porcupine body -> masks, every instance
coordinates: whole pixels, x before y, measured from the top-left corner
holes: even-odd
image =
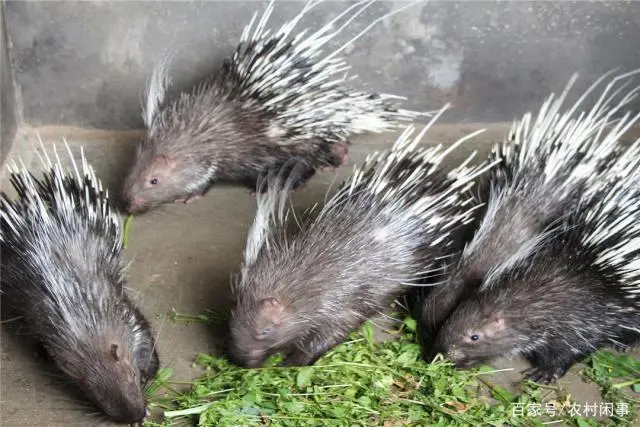
[[[616,161],[616,166],[607,172],[608,176],[588,192],[584,192],[579,201],[557,225],[551,226],[508,260],[490,271],[481,286],[457,307],[445,322],[436,339],[436,348],[460,366],[474,366],[502,356],[523,355],[532,364],[526,378],[546,383],[563,376],[573,364],[603,347],[628,348],[640,343],[640,187],[640,139]]]
[[[258,21],[256,14],[245,29],[236,51],[211,78],[201,83],[190,93],[183,93],[173,100],[165,102],[165,94],[169,81],[166,60],[155,69],[148,89],[146,107],[143,115],[148,132],[139,145],[134,163],[125,180],[123,196],[126,210],[132,213],[141,213],[166,202],[188,202],[200,197],[216,182],[243,184],[255,192],[258,178],[266,170],[295,165],[299,175],[295,187],[309,180],[319,168],[337,167],[346,162],[348,140],[351,135],[366,132],[380,132],[394,129],[399,122],[413,119],[422,114],[398,108],[392,100],[398,96],[361,92],[348,88],[347,63],[339,54],[344,47],[329,53],[324,51],[326,44],[374,1],[365,0],[353,5],[321,29],[309,35],[304,31],[296,35],[294,31],[297,24],[318,2],[308,2],[300,13],[273,34],[266,26],[274,7],[272,1]],[[335,31],[334,24],[343,19],[348,21]]]
[[[478,192],[479,202],[487,204],[476,230],[470,235],[458,260],[448,266],[449,283],[442,287],[435,287],[418,301],[420,308],[418,327],[427,359],[436,354],[429,348],[441,325],[457,304],[477,289],[487,272],[510,259],[520,250],[526,255],[533,238],[562,216],[563,212],[577,201],[582,192],[594,187],[602,172],[619,153],[618,139],[637,119],[628,114],[613,120],[614,115],[619,113],[636,97],[637,89],[628,90],[627,86],[636,72],[620,75],[610,80],[593,107],[585,112],[580,107],[602,82],[610,78],[611,72],[602,76],[569,108],[563,111],[563,105],[577,76],[573,76],[562,95],[557,98],[552,94],[543,105],[534,120],[529,113],[514,124],[507,139],[494,147],[490,158],[503,160],[482,179],[486,191]]]
[[[46,152],[42,158],[46,170],[39,180],[23,166],[19,169],[15,162],[10,168],[10,180],[18,195],[14,201],[3,192],[0,197],[0,214],[2,262],[2,296],[23,319],[56,366],[114,421],[134,424],[142,421],[146,414],[146,402],[142,388],[145,382],[156,375],[159,361],[150,327],[147,321],[126,295],[123,288],[126,282],[122,254],[120,219],[111,210],[108,197],[93,170],[83,156],[79,170],[74,159],[74,172],[65,172],[57,156],[53,164]]]
[[[438,147],[423,149],[416,147],[422,134],[411,140],[413,130],[410,126],[396,142],[391,150],[383,154],[373,153],[316,214],[309,213],[294,234],[288,233],[283,213],[287,195],[287,186],[271,185],[266,194],[258,196],[258,211],[247,241],[241,272],[232,286],[235,303],[231,323],[231,354],[235,362],[248,367],[260,366],[268,356],[278,352],[284,353],[286,365],[311,365],[327,351],[339,343],[371,317],[385,310],[415,279],[435,265],[438,258],[448,256],[450,233],[467,221],[471,214],[462,193],[473,184],[473,178],[488,166],[467,167],[465,163],[448,173],[443,173],[441,162],[449,150],[445,151]]]

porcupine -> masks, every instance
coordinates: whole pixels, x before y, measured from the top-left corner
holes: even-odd
[[[274,7],[272,0],[258,22],[256,13],[245,29],[235,52],[213,76],[195,87],[191,93],[184,93],[169,102],[165,102],[165,93],[169,83],[167,57],[156,67],[150,80],[143,116],[148,132],[139,145],[134,163],[125,180],[123,195],[125,210],[131,213],[141,213],[167,202],[189,202],[201,197],[216,181],[243,185],[255,192],[258,178],[266,170],[295,165],[300,174],[294,188],[310,179],[318,169],[336,167],[346,163],[348,139],[353,134],[394,130],[400,122],[412,120],[424,114],[398,108],[393,100],[399,96],[361,92],[348,88],[346,72],[349,68],[343,58],[338,56],[344,48],[381,20],[408,7],[403,7],[376,20],[353,39],[338,49],[328,53],[323,51],[327,43],[375,1],[365,0],[353,5],[315,33],[293,33],[295,26],[318,2],[308,2],[302,11],[273,34],[265,27]],[[333,32],[332,25],[346,17],[346,22]]]
[[[491,165],[468,166],[469,159],[448,173],[444,172],[441,164],[446,155],[464,141],[477,133],[471,134],[444,150],[439,146],[421,150],[416,145],[440,113],[412,140],[413,126],[409,126],[397,140],[390,151],[370,154],[367,159],[316,214],[307,214],[294,236],[287,232],[284,210],[288,187],[271,180],[266,195],[258,195],[258,212],[248,236],[241,272],[232,283],[232,293],[235,301],[231,318],[231,355],[235,363],[250,367],[260,366],[270,355],[281,352],[287,365],[311,365],[327,351],[339,343],[371,317],[383,311],[440,257],[448,257],[449,235],[471,216],[463,192],[473,185],[473,179]]]
[[[141,422],[146,416],[146,402],[143,387],[158,372],[159,360],[149,323],[128,297],[123,288],[126,284],[125,271],[122,259],[122,238],[120,220],[112,210],[107,192],[82,152],[80,170],[67,145],[73,164],[73,172],[65,171],[57,154],[53,164],[41,143],[43,153],[40,157],[45,168],[42,178],[38,179],[22,165],[20,169],[14,161],[9,168],[11,182],[17,193],[15,201],[3,192],[0,196],[0,237],[2,253],[2,294],[9,307],[22,317],[48,357],[75,384],[113,421],[134,424]]]
[[[503,356],[523,355],[532,366],[525,373],[526,378],[546,383],[562,377],[572,365],[601,348],[610,345],[619,348],[631,347],[640,343],[640,187],[640,139],[616,160],[615,167],[606,172],[607,176],[582,196],[557,225],[552,225],[525,245],[510,259],[493,268],[486,276],[482,286],[459,305],[445,322],[435,341],[437,349],[460,366],[473,366]]]
[[[605,74],[586,90],[572,106],[563,111],[563,105],[578,75],[572,77],[560,97],[556,98],[553,94],[544,102],[535,120],[530,113],[514,123],[506,140],[493,148],[490,158],[503,160],[482,178],[478,186],[489,190],[478,193],[479,203],[486,203],[477,230],[470,232],[459,260],[448,265],[449,283],[445,286],[432,288],[419,299],[420,309],[418,327],[426,359],[432,358],[436,354],[430,346],[440,326],[457,304],[478,287],[489,270],[513,257],[518,250],[528,251],[527,245],[536,242],[531,239],[552,223],[560,218],[565,209],[573,204],[583,191],[593,187],[601,172],[617,155],[619,148],[618,139],[635,121],[629,112],[618,120],[611,118],[636,98],[638,87],[618,98],[619,93],[626,89],[634,72],[619,75],[611,79],[592,108],[583,113],[580,108],[597,87],[612,75],[612,71]]]

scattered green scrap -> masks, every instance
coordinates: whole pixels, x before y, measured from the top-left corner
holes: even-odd
[[[194,323],[200,323],[209,326],[220,326],[225,324],[229,321],[230,311],[226,310],[222,310],[218,311],[210,310],[206,314],[194,315],[179,313],[173,308],[166,316],[174,323],[180,322],[189,324]]]
[[[623,405],[628,408],[628,412],[620,418],[632,425],[637,418],[640,407],[640,395],[638,395],[640,383],[640,361],[629,354],[617,354],[607,351],[599,351],[586,361],[586,368],[582,370],[582,375],[599,386],[604,401],[614,403],[615,406]]]
[[[129,232],[131,225],[132,220],[133,222],[133,215],[128,215],[125,220],[124,222],[123,233],[123,247],[126,249],[128,246],[128,238]]]

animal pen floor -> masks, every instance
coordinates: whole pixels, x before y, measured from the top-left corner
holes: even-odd
[[[173,323],[158,316],[174,309],[179,313],[199,314],[225,305],[230,274],[238,268],[247,231],[252,221],[255,209],[255,198],[242,187],[214,187],[204,198],[190,205],[168,205],[155,213],[135,218],[131,224],[126,257],[132,261],[129,271],[129,293],[151,322],[157,335],[161,365],[174,368],[173,378],[188,380],[203,373],[193,366],[194,355],[201,352],[215,352],[220,342],[208,328],[200,324]],[[6,427],[32,425],[48,426],[89,425],[108,425],[95,415],[96,411],[77,402],[75,397],[60,388],[60,381],[51,375],[45,375],[41,365],[34,357],[32,348],[24,344],[23,332],[3,327],[1,372],[2,400],[1,424]],[[67,138],[73,151],[79,153],[80,145],[106,186],[116,194],[134,151],[135,143],[141,134],[137,132],[106,132],[69,128],[46,127],[38,130],[49,151],[53,142],[66,160],[66,153],[61,151],[63,137]],[[350,150],[349,165],[335,174],[327,172],[317,176],[292,196],[296,206],[303,208],[322,201],[329,186],[349,175],[354,164],[359,164],[370,151],[386,148],[396,135],[363,135],[356,138]],[[449,143],[466,133],[481,127],[487,127],[488,131],[465,144],[448,159],[450,163],[463,159],[471,149],[478,149],[480,157],[485,155],[493,142],[502,138],[509,126],[501,125],[440,125],[433,128],[424,139],[427,144],[436,142]],[[8,160],[21,158],[25,164],[37,170],[40,164],[34,150],[37,143],[35,129],[26,128],[19,131]],[[602,398],[596,387],[582,381],[575,368],[560,382],[578,402],[600,402]],[[515,383],[526,363],[501,361],[495,367],[515,367],[513,371],[494,374],[494,382],[506,385]],[[3,189],[11,192],[3,166]]]

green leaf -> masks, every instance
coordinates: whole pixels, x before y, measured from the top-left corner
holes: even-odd
[[[370,407],[372,402],[371,398],[367,396],[362,396],[356,400],[363,406],[368,407]]]
[[[590,423],[585,420],[584,418],[580,417],[576,417],[575,420],[576,422],[579,427],[590,427]]]
[[[417,358],[417,354],[415,352],[411,351],[407,351],[402,353],[397,357],[397,362],[402,365],[415,362]]]
[[[156,375],[156,381],[163,382],[165,382],[169,380],[169,379],[173,374],[173,369],[168,367],[164,367],[159,369]]]
[[[370,348],[373,348],[374,342],[374,333],[372,325],[370,322],[366,322],[361,329],[363,336],[365,339]]]
[[[189,389],[180,380],[172,388],[170,371],[160,371],[158,375],[164,382],[166,393],[150,396],[150,408],[160,408],[173,415],[161,423],[145,422],[146,427],[163,427],[185,425],[249,426],[295,427],[311,425],[326,426],[357,426],[382,425],[396,427],[407,425],[419,427],[458,427],[474,425],[532,427],[542,426],[544,422],[526,415],[527,405],[552,401],[566,402],[567,390],[541,387],[528,382],[522,382],[519,389],[503,388],[490,382],[487,373],[494,372],[494,367],[484,366],[477,369],[456,369],[451,362],[438,359],[432,364],[419,358],[421,349],[408,325],[386,342],[374,339],[375,324],[367,323],[361,329],[350,335],[348,342],[335,347],[310,367],[285,367],[280,365],[281,355],[274,355],[260,369],[243,369],[225,359],[206,354],[197,355],[195,363],[205,368],[202,377],[192,382]],[[637,366],[629,358],[616,355],[595,354],[584,371],[588,378],[595,378],[603,393],[603,402],[619,402],[627,400],[623,392],[631,394],[630,387],[637,386],[634,374],[611,381],[610,373],[620,375],[632,373]],[[552,419],[564,424],[582,427],[600,425],[593,419],[576,419],[565,413]],[[635,411],[630,414],[604,421],[602,425],[635,425]],[[525,415],[513,415],[513,404],[524,405]],[[502,372],[495,372],[500,381],[508,378]]]
[[[416,332],[417,327],[417,323],[416,320],[410,317],[406,317],[404,321],[404,326],[411,332]]]
[[[129,233],[133,219],[133,215],[128,215],[125,220],[123,230],[123,247],[126,249],[128,246],[128,239]]]
[[[301,402],[297,401],[293,402],[286,402],[284,405],[285,409],[289,412],[293,414],[296,414],[301,412],[304,410],[304,406]]]
[[[254,391],[248,393],[243,396],[242,400],[247,403],[254,403],[258,400],[257,395],[258,394]]]
[[[306,367],[299,369],[298,373],[296,377],[296,384],[298,388],[303,388],[311,384],[311,379],[314,372],[314,368],[310,367]]]
[[[357,394],[358,390],[355,388],[349,388],[345,391],[344,396],[349,399],[355,398],[355,397]]]
[[[496,369],[494,367],[487,365],[482,365],[478,367],[477,370],[480,373],[487,373],[494,372]]]
[[[336,418],[340,419],[344,418],[347,414],[347,409],[343,407],[335,407],[331,409],[331,412]]]

